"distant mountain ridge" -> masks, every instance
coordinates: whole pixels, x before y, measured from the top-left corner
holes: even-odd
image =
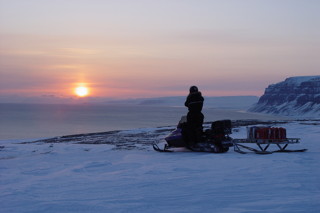
[[[263,113],[284,115],[288,116],[309,117],[320,117],[320,76],[300,76],[296,77],[292,77],[288,78],[281,82],[274,84],[269,85],[265,90],[265,93],[260,98],[257,104],[253,105],[248,111],[253,112],[258,112]]]
[[[259,97],[255,96],[231,96],[209,97],[205,96],[204,107],[207,108],[233,109],[246,110],[251,106],[258,101]],[[174,96],[170,97],[147,98],[143,98],[119,100],[109,101],[105,104],[129,104],[137,105],[160,106],[177,106],[184,107],[184,103],[187,97],[184,96]]]
[[[186,96],[173,96],[165,97],[145,98],[141,98],[123,99],[119,100],[115,99],[105,98],[89,97],[85,99],[81,100],[77,100],[70,98],[63,98],[52,96],[29,97],[29,98],[18,97],[14,98],[8,97],[0,97],[0,103],[7,103],[30,104],[76,104],[99,105],[129,105],[152,106],[161,106],[180,107],[184,107],[184,103],[186,99]],[[229,96],[207,97],[205,96],[204,108],[231,109],[243,110],[247,110],[251,106],[258,101],[259,97],[255,96]]]

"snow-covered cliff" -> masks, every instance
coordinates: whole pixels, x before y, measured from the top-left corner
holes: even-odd
[[[301,76],[297,77],[292,77],[288,78],[284,81],[274,84],[270,85],[266,88],[263,96],[261,96],[257,104],[253,105],[248,111],[291,116],[306,117],[320,117],[320,76]]]

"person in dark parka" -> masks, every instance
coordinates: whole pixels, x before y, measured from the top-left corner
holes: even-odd
[[[204,116],[201,111],[202,111],[204,99],[201,93],[196,86],[191,86],[189,90],[189,94],[186,99],[185,104],[186,107],[188,107],[187,122],[186,128],[183,132],[184,138],[187,144],[187,146],[191,146],[201,141],[201,139],[203,131],[203,124]]]

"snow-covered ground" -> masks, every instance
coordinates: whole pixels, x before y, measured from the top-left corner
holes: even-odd
[[[17,141],[0,141],[0,197],[1,203],[0,212],[139,212],[272,212],[320,212],[320,120],[316,121],[294,121],[278,125],[287,128],[288,137],[301,137],[301,143],[287,147],[294,149],[308,148],[308,152],[300,153],[276,153],[268,155],[246,154],[240,154],[232,151],[222,154],[184,152],[174,153],[161,153],[153,151],[151,143],[156,140],[161,140],[173,127],[167,127],[114,132],[58,138],[29,143],[24,143]],[[233,138],[246,138],[246,128],[245,126],[234,129]]]

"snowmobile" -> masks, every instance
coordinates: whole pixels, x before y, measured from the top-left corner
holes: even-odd
[[[175,130],[168,135],[165,139],[166,142],[163,148],[160,148],[156,142],[153,145],[154,150],[161,152],[191,151],[196,152],[224,153],[228,151],[229,147],[233,146],[232,138],[229,135],[232,133],[231,120],[221,120],[215,121],[211,123],[211,127],[202,131],[201,129],[201,135],[197,143],[193,143],[192,145],[188,144],[186,139],[187,123],[184,115],[179,122]]]

